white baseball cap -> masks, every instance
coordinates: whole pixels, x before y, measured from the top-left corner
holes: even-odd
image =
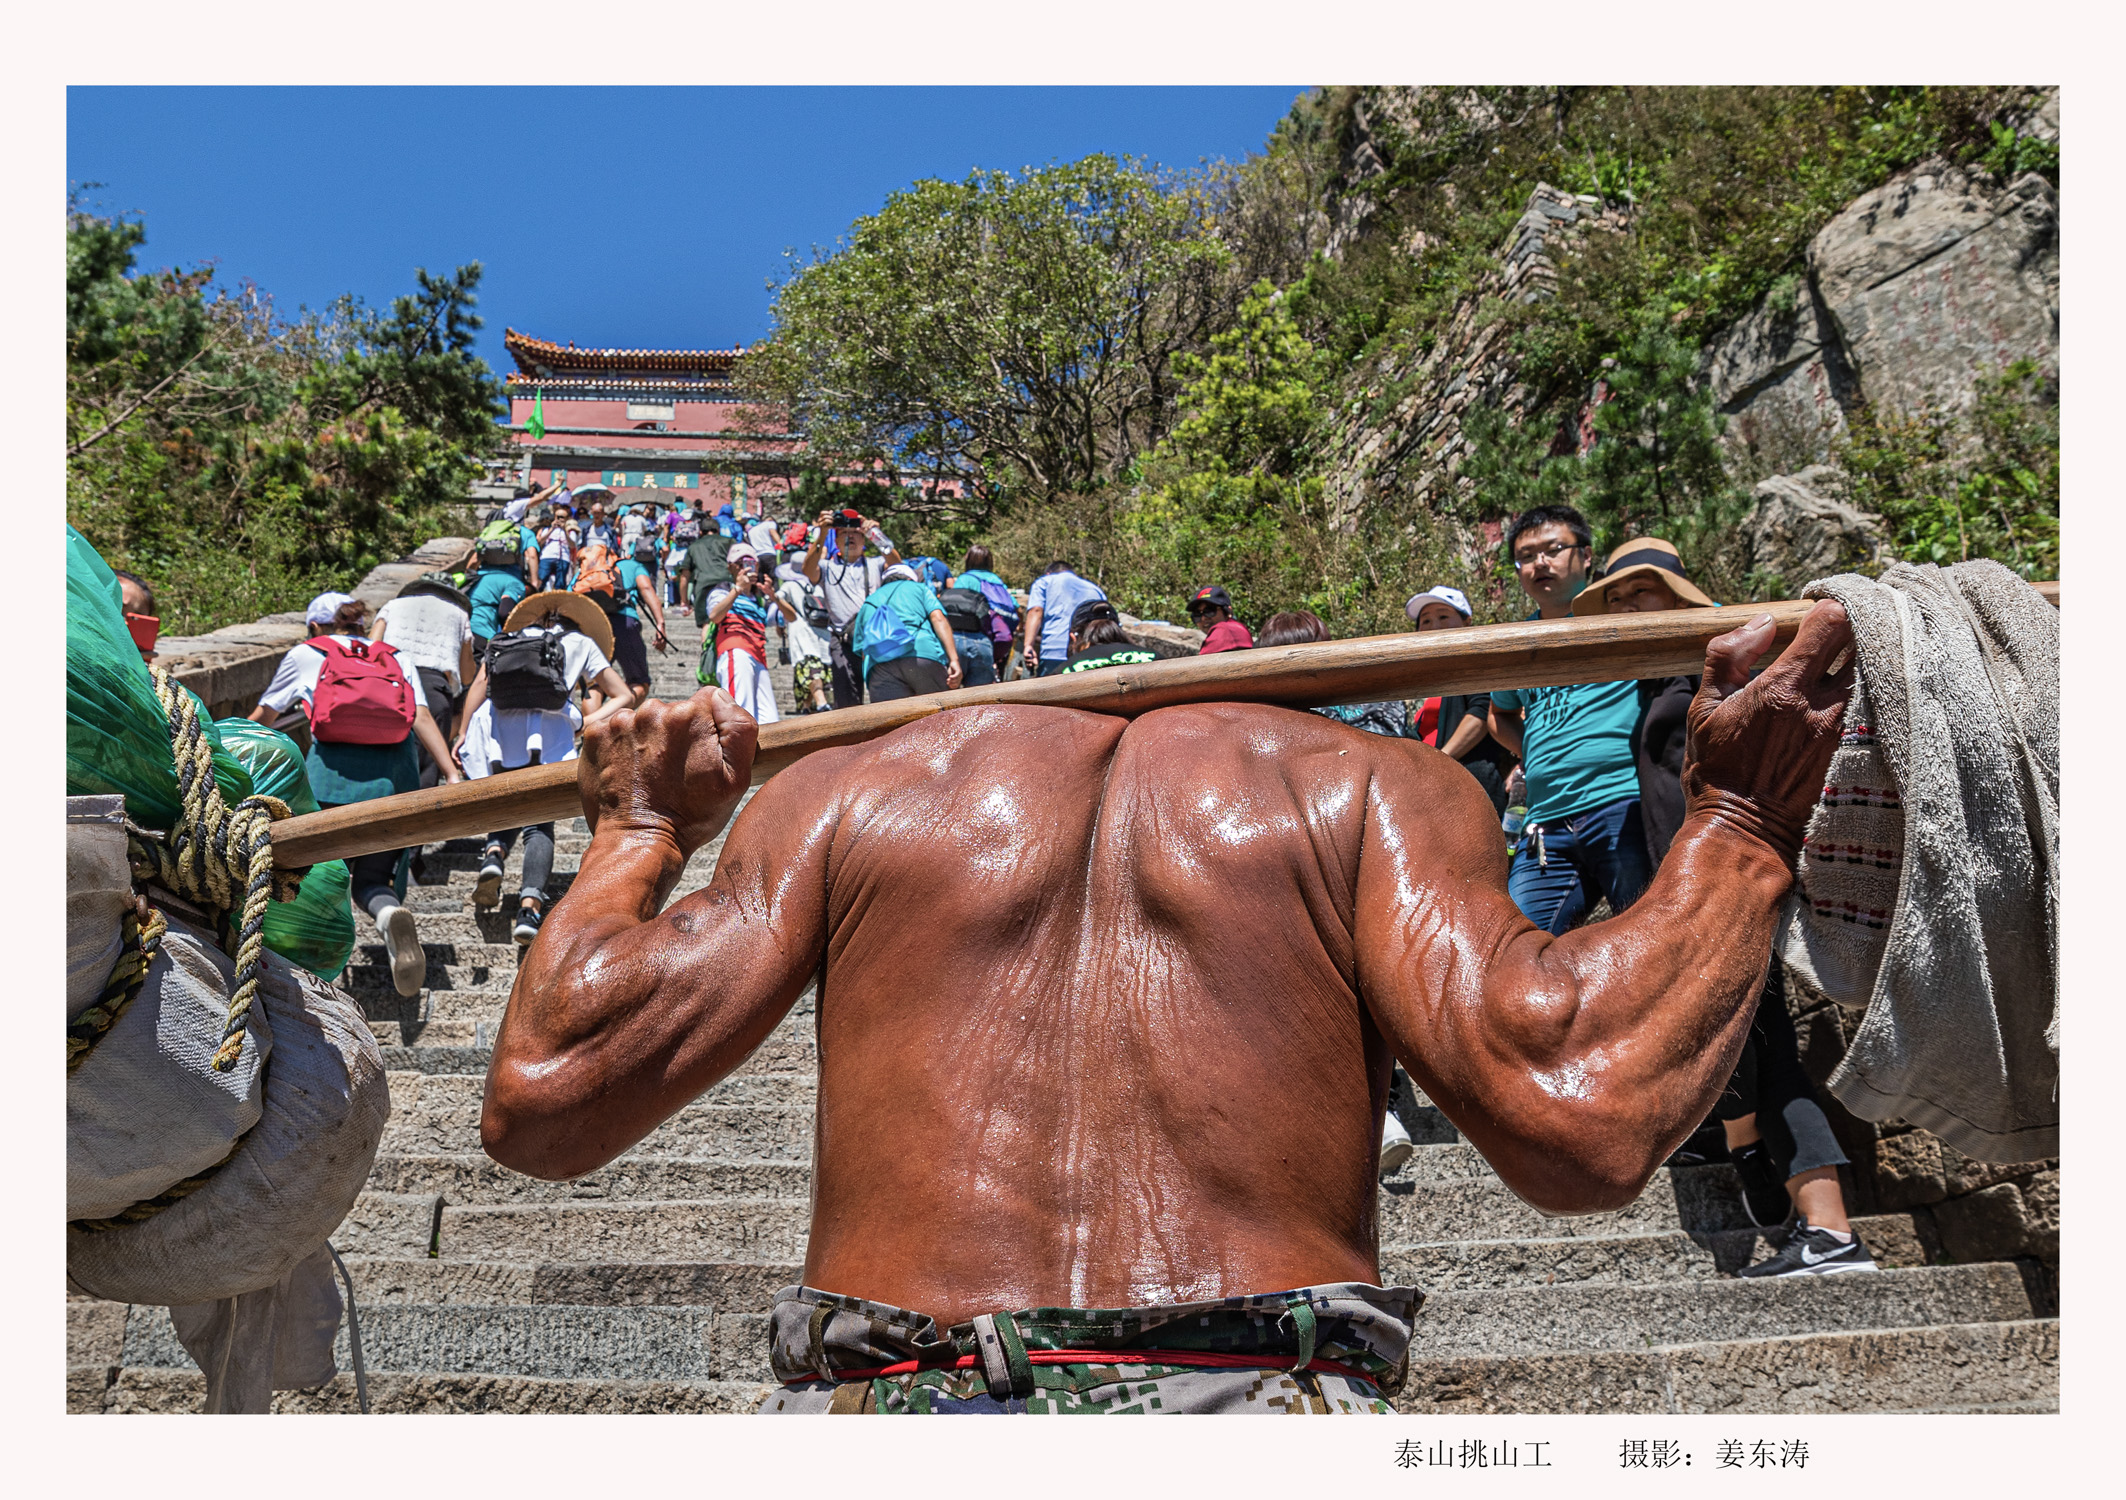
[[[1472,611],[1466,596],[1462,591],[1447,585],[1437,585],[1430,589],[1412,596],[1406,604],[1406,615],[1413,623],[1417,621],[1426,602],[1433,600],[1445,603],[1461,614],[1465,621],[1472,619]]]
[[[315,597],[307,607],[305,616],[307,624],[326,625],[335,623],[341,609],[356,602],[353,596],[340,592],[326,592]]]
[[[758,551],[747,543],[734,543],[727,551],[727,565],[736,566],[741,559],[757,561],[759,556]]]

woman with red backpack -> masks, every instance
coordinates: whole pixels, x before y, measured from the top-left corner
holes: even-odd
[[[347,594],[328,592],[313,599],[305,613],[310,639],[288,652],[249,718],[272,725],[285,713],[300,711],[307,719],[311,745],[305,761],[309,784],[321,808],[361,802],[419,788],[416,742],[429,753],[447,784],[464,780],[454,755],[430,713],[419,673],[404,669],[394,648],[363,636],[365,605]],[[409,999],[420,994],[426,965],[413,914],[401,904],[396,872],[402,850],[362,855],[348,861],[354,905],[367,911],[384,937],[398,994]]]

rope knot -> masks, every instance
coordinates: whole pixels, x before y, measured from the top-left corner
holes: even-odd
[[[263,967],[263,925],[270,903],[294,898],[304,871],[275,871],[272,854],[272,823],[293,814],[284,799],[261,794],[244,797],[233,809],[223,800],[212,775],[212,747],[201,724],[196,701],[160,668],[149,666],[157,697],[166,714],[182,813],[178,826],[159,837],[129,828],[129,851],[136,873],[223,917],[229,926],[236,966],[236,982],[213,1067],[226,1073],[239,1059]]]

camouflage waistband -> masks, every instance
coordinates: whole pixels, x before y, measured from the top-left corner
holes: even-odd
[[[880,1413],[1269,1411],[1276,1412],[1388,1412],[1382,1389],[1398,1386],[1421,1293],[1412,1288],[1343,1283],[1193,1303],[1121,1309],[1042,1308],[987,1314],[943,1331],[925,1314],[800,1286],[779,1292],[771,1313],[771,1367],[785,1389],[770,1394],[762,1412],[876,1412]]]

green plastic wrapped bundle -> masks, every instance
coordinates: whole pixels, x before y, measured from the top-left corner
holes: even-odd
[[[245,718],[216,720],[214,726],[229,753],[245,770],[256,793],[281,798],[298,816],[320,810],[308,783],[303,753],[292,739],[280,731]]]
[[[67,782],[69,795],[123,794],[128,814],[140,826],[167,831],[181,819],[181,809],[167,721],[146,668],[125,625],[117,578],[72,526],[67,527]],[[253,792],[247,773],[225,748],[203,704],[199,717],[212,748],[212,772],[223,799],[233,805]]]
[[[72,526],[67,527],[67,782],[69,795],[123,794],[129,816],[146,829],[172,829],[182,817],[167,721],[146,668],[125,626],[117,578]],[[312,867],[295,899],[270,906],[263,935],[267,948],[329,979],[343,970],[355,944],[348,871],[342,861]],[[254,792],[251,765],[261,779],[257,788],[283,799],[298,813],[317,810],[298,751],[283,734],[245,721],[213,721],[201,704],[198,719],[210,745],[214,782],[231,807]],[[238,758],[227,742],[241,723]]]
[[[345,968],[357,941],[350,902],[351,879],[345,862],[336,860],[314,866],[305,877],[296,899],[269,907],[262,935],[267,947],[329,981]],[[244,718],[217,721],[216,727],[233,758],[246,770],[257,793],[282,798],[297,815],[319,810],[309,786],[302,753],[287,735]]]

